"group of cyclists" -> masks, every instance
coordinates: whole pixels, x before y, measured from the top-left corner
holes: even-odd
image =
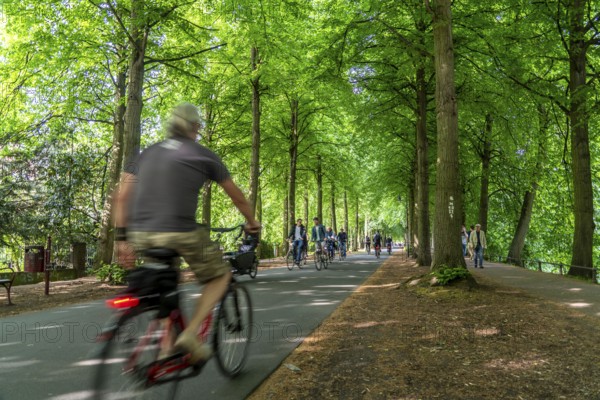
[[[310,241],[315,243],[315,249],[318,251],[326,251],[330,259],[334,258],[336,251],[339,251],[341,257],[345,259],[348,239],[347,234],[342,227],[337,235],[330,226],[326,228],[320,222],[318,217],[313,217],[313,226],[310,233]],[[306,257],[308,249],[308,241],[309,239],[307,229],[303,224],[302,219],[298,219],[295,226],[289,231],[288,239],[293,247],[295,265],[299,265],[304,257]]]
[[[382,241],[386,242],[385,243],[389,255],[392,251],[392,245],[393,241],[391,237],[383,238],[378,230],[374,234],[372,240],[369,235],[366,236],[364,241],[366,253],[370,255],[371,248],[371,244],[373,244],[373,248],[378,258],[381,250]]]

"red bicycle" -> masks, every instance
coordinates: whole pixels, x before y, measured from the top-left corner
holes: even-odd
[[[180,305],[177,287],[178,272],[173,266],[173,260],[179,255],[171,249],[148,249],[144,255],[159,262],[136,269],[144,281],[143,290],[137,293],[125,293],[107,301],[107,306],[119,311],[98,339],[102,344],[98,355],[96,372],[94,378],[94,399],[117,399],[142,398],[172,399],[176,397],[178,383],[182,380],[198,375],[206,363],[190,364],[189,355],[180,353],[169,355],[165,350],[185,328],[185,321]],[[203,323],[198,335],[203,342],[211,344],[219,368],[227,377],[234,377],[240,373],[245,363],[252,333],[252,306],[248,290],[232,277],[228,289],[216,307]]]

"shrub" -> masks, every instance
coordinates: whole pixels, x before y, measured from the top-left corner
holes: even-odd
[[[125,283],[126,270],[117,264],[113,263],[111,264],[105,264],[96,271],[96,276],[102,281],[108,281],[112,285],[121,285]]]
[[[462,279],[466,278],[469,274],[468,269],[461,267],[456,267],[442,266],[441,268],[437,269],[432,273],[437,280],[439,285],[444,286],[455,280]]]

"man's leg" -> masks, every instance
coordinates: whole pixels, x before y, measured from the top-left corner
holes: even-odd
[[[195,363],[210,356],[210,346],[200,343],[197,336],[201,325],[227,290],[231,277],[230,265],[223,261],[222,254],[217,244],[210,241],[209,231],[205,228],[199,228],[194,234],[190,233],[194,237],[177,249],[192,269],[199,283],[204,283],[202,290],[202,295],[198,298],[193,315],[184,331],[180,334],[175,343],[176,347],[191,354],[190,362]]]
[[[297,245],[296,252],[296,261],[299,265],[300,263],[302,258],[303,242],[302,240],[297,240],[296,247]]]
[[[198,299],[196,305],[194,314],[188,325],[184,331],[194,335],[197,334],[203,321],[221,299],[226,291],[231,278],[231,272],[229,271],[224,275],[214,279],[205,284],[202,291],[202,295]]]

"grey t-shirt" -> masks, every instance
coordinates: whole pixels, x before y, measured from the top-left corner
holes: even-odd
[[[129,212],[128,229],[133,231],[156,232],[184,232],[196,229],[196,212],[198,205],[199,191],[206,181],[210,180],[220,183],[231,177],[228,170],[216,154],[190,139],[177,137],[152,145],[140,154],[136,161],[128,164],[124,170],[136,176],[132,202]]]

